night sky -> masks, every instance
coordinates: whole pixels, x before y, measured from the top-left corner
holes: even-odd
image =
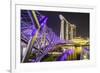
[[[79,37],[80,36],[86,38],[84,37],[89,37],[89,13],[83,13],[69,12],[62,12],[48,11],[38,11],[43,15],[44,15],[48,17],[47,24],[48,27],[52,28],[52,29],[59,37],[60,33],[60,26],[61,22],[60,24],[59,14],[62,14],[68,21],[69,22],[72,24],[75,24],[77,29],[76,30],[77,37]]]

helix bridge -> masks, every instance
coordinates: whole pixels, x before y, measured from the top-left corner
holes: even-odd
[[[41,62],[42,60],[48,53],[53,51],[54,50],[59,48],[59,47],[61,48],[62,46],[67,44],[69,42],[61,39],[60,38],[60,37],[55,34],[51,28],[47,26],[47,23],[48,17],[41,14],[37,11],[29,10],[21,10],[21,21],[20,19],[21,23],[21,62]],[[70,55],[72,55],[74,51],[75,50],[67,50],[63,52],[58,56],[60,57],[56,58],[56,62],[57,60],[62,61],[67,60],[67,56]]]

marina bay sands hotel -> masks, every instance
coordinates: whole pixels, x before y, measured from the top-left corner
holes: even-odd
[[[61,15],[59,15],[59,17],[61,21],[60,34],[60,38],[63,40],[70,40],[75,38],[76,36],[76,25],[70,23]]]

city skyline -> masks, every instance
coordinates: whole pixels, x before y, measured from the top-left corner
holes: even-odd
[[[52,29],[56,34],[56,35],[60,36],[60,32],[59,34],[60,30],[60,26],[61,22],[60,24],[61,21],[59,17],[60,13],[61,14],[67,19],[65,20],[69,20],[67,21],[71,23],[71,24],[75,24],[76,26],[76,36],[81,37],[87,38],[88,37],[89,39],[89,15],[90,17],[89,13],[85,13],[73,12],[63,12],[49,11],[37,11],[43,15],[47,16],[48,17],[47,24],[48,27],[52,28]]]
[[[50,12],[42,11],[44,12],[39,11],[29,10],[21,10],[21,55],[20,53],[21,58],[21,62],[25,63],[30,62],[36,62],[59,61],[77,60],[83,60],[88,59],[89,61],[89,40],[85,39],[83,38],[85,37],[79,38],[78,39],[76,33],[77,31],[79,35],[87,37],[88,35],[89,37],[89,15],[85,14],[75,13],[70,13],[72,14],[65,12]],[[76,23],[69,21],[69,19],[65,17],[69,15],[73,17],[76,22],[79,22],[80,20],[81,24],[75,25]],[[83,23],[88,24],[82,26]],[[85,30],[84,32],[82,29],[82,27]],[[86,17],[82,16],[85,15]],[[76,30],[77,28],[78,30],[78,31]],[[78,29],[80,28],[81,30]],[[84,34],[85,32],[85,36]],[[77,21],[76,20],[77,18]],[[84,26],[86,27],[83,27]]]

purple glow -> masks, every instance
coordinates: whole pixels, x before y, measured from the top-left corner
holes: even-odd
[[[48,18],[46,17],[44,21],[41,23],[41,27],[44,27],[42,26],[46,25],[46,23]]]
[[[57,60],[60,61],[66,61],[69,55],[72,55],[74,51],[72,50],[66,50],[65,52],[61,54]]]
[[[70,55],[74,53],[74,50],[70,49],[69,51],[68,49],[68,54]]]
[[[38,12],[37,15],[38,13],[37,17],[39,21],[41,29],[40,27],[40,30],[38,34],[38,36],[36,40],[33,45],[34,46],[38,49],[35,49],[33,46],[32,49],[32,53],[37,55],[36,56],[35,59],[34,57],[32,61],[34,62],[38,62],[41,61],[41,60],[44,56],[48,54],[49,51],[52,51],[58,48],[55,48],[56,46],[65,44],[66,43],[68,42],[64,40],[59,39],[61,38],[59,37],[58,37],[52,29],[48,27],[46,23],[47,23],[48,17],[44,16],[41,16]],[[22,40],[24,38],[29,40],[27,42],[29,41],[30,37],[34,37],[34,33],[35,34],[37,30],[35,26],[35,24],[33,20],[33,18],[31,14],[31,11],[28,11],[28,12],[24,14],[23,12],[24,15],[20,18],[24,19],[25,20],[21,20],[21,35],[23,35],[24,37],[21,36]],[[67,56],[71,55],[72,53],[73,55],[73,50],[69,50],[65,51],[62,55],[60,55],[59,59],[60,61],[64,61],[67,60]],[[45,39],[42,43],[41,39],[42,41],[44,38],[45,35]],[[42,52],[43,53],[40,52],[41,50]],[[46,44],[47,43],[49,44]]]

